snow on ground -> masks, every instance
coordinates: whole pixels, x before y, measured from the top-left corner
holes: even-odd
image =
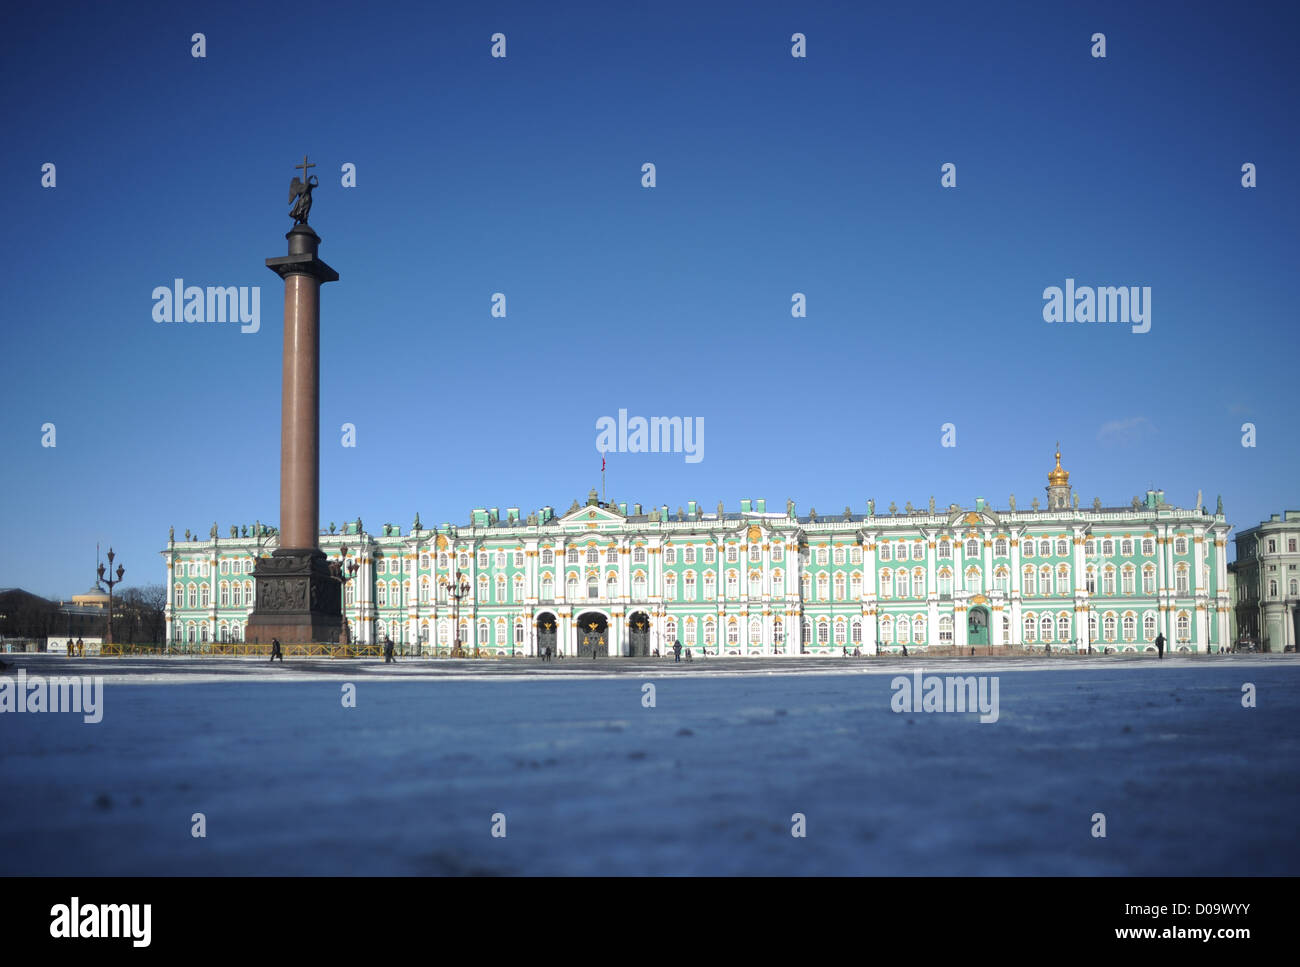
[[[1296,714],[1300,707],[1300,664],[1290,656],[1153,659],[718,660],[677,665],[661,660],[404,662],[293,660],[272,667],[254,659],[82,659],[7,654],[4,673],[105,675],[104,719],[96,726],[73,714],[0,714],[0,873],[9,874],[955,874],[1296,874],[1300,864],[1294,820],[1300,807]],[[982,725],[976,715],[891,712],[891,678],[922,668],[927,674],[998,675],[1000,716]],[[1258,708],[1241,707],[1244,682],[1257,686]],[[206,815],[207,838],[190,836],[195,812]],[[790,836],[793,813],[805,814],[807,837]],[[357,708],[341,705],[344,682],[356,684]],[[1107,837],[1090,835],[1097,812],[1106,814]],[[645,682],[656,685],[655,708],[641,705]],[[505,815],[506,837],[491,836],[494,813]]]

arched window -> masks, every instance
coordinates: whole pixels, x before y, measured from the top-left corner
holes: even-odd
[[[847,641],[847,627],[845,621],[841,618],[836,621],[834,627],[834,643],[838,646],[844,646]]]
[[[1047,614],[1043,614],[1040,620],[1040,631],[1041,639],[1045,642],[1050,642],[1054,639],[1053,629],[1054,627],[1052,617]]]
[[[1126,564],[1123,568],[1121,574],[1121,582],[1122,592],[1126,595],[1130,595],[1134,593],[1135,589],[1135,578],[1136,572],[1134,567],[1130,564]]]
[[[595,565],[599,563],[599,553],[598,548],[592,546],[587,549],[586,560],[587,564],[591,565]]]
[[[784,641],[784,625],[782,619],[776,618],[773,624],[773,640],[774,646],[779,647],[783,645]]]
[[[911,593],[910,586],[910,575],[906,568],[899,568],[896,575],[895,589],[896,597],[903,598],[909,597]]]
[[[496,595],[495,602],[499,604],[506,602],[506,591],[507,587],[506,580],[504,575],[498,575],[496,581]]]
[[[377,584],[376,593],[376,604],[382,607],[387,605],[387,585],[381,581]]]
[[[496,645],[502,646],[506,645],[507,627],[505,620],[497,621],[496,632]]]
[[[829,584],[827,572],[820,572],[817,577],[817,596],[818,600],[823,601],[827,600],[829,596]]]
[[[1143,637],[1145,641],[1153,642],[1156,636],[1156,616],[1154,612],[1147,611],[1143,617]]]
[[[830,644],[829,633],[829,622],[824,618],[818,619],[817,630],[817,645],[824,646]]]
[[[1006,592],[1009,590],[1009,575],[1006,567],[999,567],[995,570],[994,581],[994,588],[999,591]]]
[[[485,575],[480,575],[478,581],[478,590],[477,595],[480,603],[487,602],[489,597],[489,578]]]
[[[1188,594],[1189,572],[1188,566],[1184,563],[1180,563],[1176,569],[1176,593],[1181,594]],[[1276,595],[1276,590],[1271,593]]]
[[[938,577],[939,593],[942,596],[952,596],[952,572],[944,567],[939,573]]]
[[[755,569],[749,572],[749,588],[748,593],[750,597],[762,597],[762,571]]]
[[[1191,635],[1190,616],[1186,610],[1178,613],[1176,621],[1176,636],[1178,641],[1183,642],[1190,641]]]
[[[1115,591],[1116,568],[1112,565],[1107,565],[1103,572],[1103,593],[1109,595],[1113,595]]]
[[[230,605],[229,585],[226,581],[222,581],[219,587],[219,606],[224,608]],[[223,635],[222,640],[225,640]]]
[[[1052,581],[1052,567],[1044,565],[1039,572],[1039,579],[1040,583],[1039,588],[1040,593],[1044,595],[1051,595],[1053,586]]]
[[[860,599],[862,594],[862,573],[854,571],[850,577],[850,597],[854,600]]]
[[[209,586],[205,584],[200,587],[200,607],[205,608],[209,607],[209,600],[210,596],[209,591]]]
[[[633,564],[646,564],[646,548],[643,546],[637,546],[633,548]]]
[[[1026,614],[1023,618],[1023,639],[1026,643],[1036,641],[1036,629],[1037,627],[1036,616],[1032,614]]]
[[[917,597],[924,597],[926,593],[924,569],[918,567],[913,569],[912,578],[912,594]]]
[[[1123,617],[1122,621],[1123,637],[1125,641],[1133,642],[1136,638],[1136,617],[1131,613],[1126,613]]]
[[[550,600],[554,598],[554,585],[551,573],[543,573],[541,580],[541,590],[540,594],[543,599]]]
[[[666,618],[664,628],[664,640],[669,648],[674,643],[677,637],[677,624],[675,618]]]
[[[599,598],[599,582],[597,577],[593,575],[588,577],[587,584],[587,599],[592,600]]]
[[[543,548],[540,556],[542,565],[552,565],[554,561],[554,554],[552,548]]]
[[[572,601],[578,599],[579,580],[577,574],[570,574],[566,580],[566,599]]]
[[[677,575],[673,572],[668,572],[665,576],[665,581],[666,597],[671,600],[675,600],[677,593]]]
[[[704,646],[710,646],[716,643],[716,624],[714,619],[710,617],[705,619],[704,626]]]
[[[1058,615],[1057,622],[1057,637],[1059,641],[1066,642],[1072,640],[1070,628],[1070,617],[1066,612],[1062,612]]]
[[[896,639],[898,643],[903,644],[909,643],[911,639],[911,626],[910,619],[906,616],[901,616],[897,619],[896,626]]]
[[[632,584],[632,595],[637,600],[643,600],[647,595],[647,581],[645,573],[638,571],[633,575]]]
[[[1058,594],[1068,594],[1070,591],[1070,582],[1069,569],[1068,565],[1060,564],[1057,568],[1057,580],[1056,589]]]
[[[880,578],[880,595],[887,598],[892,596],[892,572],[887,568],[881,571]]]
[[[850,627],[850,640],[855,645],[861,645],[862,641],[862,619],[856,616],[851,620]]]
[[[731,646],[735,646],[739,644],[739,625],[737,619],[731,618],[727,625],[727,643]]]
[[[1067,540],[1061,539],[1056,540],[1056,554],[1063,557],[1067,555],[1069,551],[1069,545]]]
[[[994,544],[994,556],[1003,557],[1007,556],[1007,540],[1004,538],[997,538]]]
[[[733,569],[728,569],[726,573],[726,593],[728,598],[734,598],[739,597],[739,587],[738,572]]]
[[[965,574],[966,583],[965,588],[970,591],[978,591],[981,586],[981,572],[979,568],[975,567],[969,567]]]
[[[1116,637],[1116,617],[1114,613],[1107,612],[1104,616],[1103,621],[1103,626],[1104,636],[1106,641],[1114,641]]]
[[[939,620],[939,642],[941,645],[953,643],[953,618],[949,615],[942,615]]]
[[[751,618],[749,622],[749,641],[751,644],[758,645],[762,643],[762,622],[757,618]]]
[[[893,643],[893,619],[887,615],[880,618],[879,629],[879,636],[882,643],[889,644]]]
[[[965,547],[965,556],[969,559],[974,558],[978,558],[979,554],[979,542],[974,539],[966,540]]]
[[[478,644],[485,647],[488,643],[489,630],[487,620],[479,621],[478,630]]]
[[[619,596],[619,583],[617,574],[614,570],[607,573],[606,583],[607,595],[611,599]]]
[[[924,644],[926,640],[926,617],[922,615],[916,615],[912,621],[912,635],[913,639],[916,644]]]

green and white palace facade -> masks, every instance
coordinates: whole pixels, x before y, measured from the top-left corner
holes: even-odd
[[[373,644],[389,636],[402,653],[446,654],[457,641],[491,655],[534,656],[548,648],[568,656],[664,654],[677,639],[697,652],[750,656],[867,654],[992,646],[1119,651],[1152,650],[1160,632],[1173,651],[1214,652],[1229,645],[1228,525],[1221,510],[1171,507],[1156,489],[1126,505],[1079,507],[1057,453],[1044,506],[995,508],[980,497],[970,507],[883,509],[868,500],[867,513],[768,510],[764,500],[740,500],[738,508],[706,512],[693,501],[675,511],[598,500],[595,491],[561,515],[548,506],[522,517],[517,509],[475,509],[468,525],[395,527],[373,534],[356,521],[321,534],[322,551],[357,566],[343,596],[353,640]],[[253,604],[253,561],[277,548],[275,530],[257,525],[218,538],[215,524],[209,539],[169,540],[164,552],[169,600],[166,614],[171,641],[189,648],[215,641],[240,641]],[[465,590],[459,600],[448,589],[457,583]]]

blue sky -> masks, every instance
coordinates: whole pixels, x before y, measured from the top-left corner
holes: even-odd
[[[687,464],[682,454],[609,454],[608,495],[651,505],[761,497],[827,513],[878,505],[1041,497],[1057,439],[1082,502],[1124,503],[1153,484],[1181,505],[1222,494],[1229,520],[1242,527],[1299,502],[1295,388],[1298,137],[1294,7],[1209,4],[790,4],[312,4],[303,15],[263,5],[60,5],[3,22],[0,360],[5,402],[0,428],[0,584],[65,597],[92,583],[95,543],[114,544],[133,583],[160,583],[166,531],[277,519],[282,286],[263,261],[285,252],[288,183],[305,151],[320,165],[311,222],[341,280],[322,289],[322,521],[465,523],[474,506],[565,507],[600,481],[595,422],[604,415],[674,415],[704,420],[704,460]],[[1044,323],[1042,290],[1069,277],[1084,285],[1151,285],[1152,329]],[[188,284],[262,286],[262,328],[153,322],[151,291],[180,277]],[[808,318],[791,318],[791,293],[807,294]],[[489,316],[491,293],[507,294],[507,318]],[[807,35],[807,59],[789,56],[793,32]],[[1089,56],[1093,32],[1106,33],[1107,58]],[[957,165],[957,188],[939,187],[944,162]],[[1258,188],[1240,186],[1244,162],[1258,166]],[[489,56],[496,31],[507,35],[507,58]],[[657,165],[657,187],[641,187],[642,163]],[[357,187],[340,187],[342,164],[356,164]],[[1257,424],[1258,446],[1240,446],[1245,421]],[[57,187],[41,187],[43,163],[57,164]],[[939,446],[945,422],[957,425],[957,447]],[[340,446],[342,423],[356,425],[357,447]],[[191,57],[193,32],[206,34],[206,58]],[[56,424],[57,447],[41,447],[44,423]]]

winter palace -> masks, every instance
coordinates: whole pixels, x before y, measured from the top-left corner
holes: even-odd
[[[534,656],[548,647],[568,656],[663,654],[679,638],[685,647],[730,655],[842,654],[1008,645],[1059,650],[1147,650],[1162,632],[1173,651],[1215,651],[1229,643],[1228,530],[1222,509],[1174,507],[1155,489],[1125,505],[1080,507],[1058,454],[1048,477],[1045,504],[995,509],[979,496],[970,507],[884,509],[867,500],[867,513],[798,514],[793,504],[769,511],[763,499],[740,500],[738,509],[707,512],[693,501],[675,510],[589,498],[560,515],[549,505],[522,518],[517,508],[473,510],[469,525],[421,526],[418,514],[409,532],[390,524],[373,534],[359,520],[321,532],[321,547],[329,557],[357,565],[343,595],[353,639],[370,644],[391,637],[400,652],[445,653],[459,640],[491,655]],[[172,642],[197,647],[211,641],[240,641],[253,603],[253,559],[277,547],[275,529],[258,524],[218,538],[215,523],[209,539],[169,540],[163,553],[170,599],[166,616]]]

